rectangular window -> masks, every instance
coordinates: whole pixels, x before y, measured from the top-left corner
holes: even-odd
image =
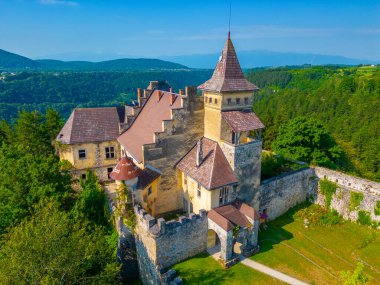
[[[197,188],[197,197],[199,197],[200,199],[201,195],[201,185],[202,184],[198,183]]]
[[[152,187],[149,187],[148,190],[148,194],[149,196],[152,192]]]
[[[229,186],[225,186],[221,188],[219,194],[219,205],[221,205],[225,204],[229,202],[229,196],[230,188]]]
[[[236,98],[236,104],[239,105],[240,105],[240,98]]]
[[[208,100],[207,101],[208,97],[206,97],[204,98],[205,102],[206,104]]]
[[[212,98],[210,96],[209,101],[209,103],[212,103]]]
[[[85,149],[82,149],[78,150],[78,153],[79,159],[85,159],[86,157],[86,150]]]
[[[245,97],[244,100],[245,105],[248,105],[249,103],[249,98],[247,97]]]
[[[114,147],[105,147],[105,151],[106,159],[115,158],[115,154]]]
[[[81,179],[84,180],[86,180],[86,174],[84,173],[81,174]]]
[[[230,105],[232,104],[231,98],[228,98],[227,100],[227,104]]]
[[[219,101],[215,98],[214,100],[214,104],[217,104],[218,102]]]

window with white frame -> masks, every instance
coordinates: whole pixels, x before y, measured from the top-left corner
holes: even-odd
[[[221,205],[225,204],[229,202],[229,195],[231,187],[229,186],[225,186],[221,188],[219,194],[219,205]]]
[[[105,147],[105,153],[106,159],[108,159],[115,158],[115,154],[114,147]]]
[[[198,183],[197,188],[197,197],[199,197],[200,199],[201,195],[201,185],[202,184]]]

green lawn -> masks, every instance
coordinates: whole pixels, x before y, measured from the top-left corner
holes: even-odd
[[[285,215],[270,223],[266,231],[262,230],[259,235],[259,239],[261,248],[261,252],[251,258],[254,260],[307,282],[313,282],[316,284],[341,284],[340,273],[343,269],[353,271],[358,261],[362,261],[365,266],[365,271],[370,278],[370,284],[379,284],[380,280],[380,240],[379,236],[380,232],[364,226],[349,222],[345,222],[341,224],[329,226],[319,225],[312,225],[307,228],[304,227],[303,218],[297,216],[293,210]]]
[[[311,284],[342,284],[339,273],[344,270],[354,270],[358,261],[362,261],[365,266],[365,272],[370,278],[369,284],[380,284],[380,232],[364,226],[349,222],[331,226],[316,225],[312,224],[308,229],[304,227],[302,218],[294,210],[268,224],[268,229],[259,233],[261,252],[251,258],[256,261]],[[187,284],[284,284],[279,281],[247,267],[241,264],[237,264],[226,271],[211,257],[206,254],[202,254],[174,266],[174,268]]]
[[[241,264],[234,265],[234,266],[227,270],[223,269],[213,258],[206,253],[198,255],[195,257],[174,266],[174,268],[184,281],[184,284],[192,284],[196,285],[201,284],[209,285],[220,284],[234,284],[238,285],[257,284],[286,284],[252,269]]]

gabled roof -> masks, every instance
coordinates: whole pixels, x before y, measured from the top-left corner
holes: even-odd
[[[253,220],[258,220],[259,216],[257,212],[251,207],[245,203],[240,201],[236,201],[229,204],[212,209],[208,213],[208,218],[213,221],[226,231],[230,231],[232,229],[236,226],[242,227],[243,228],[247,227],[252,226],[251,222],[247,219],[249,218]]]
[[[196,165],[197,145],[196,145],[177,163],[176,167],[198,182],[206,188],[210,190],[223,186],[237,183],[238,181],[231,168],[231,167],[218,143],[203,136],[202,140],[203,158],[202,163],[198,166]]]
[[[211,79],[197,87],[202,90],[221,92],[248,91],[258,90],[258,87],[246,80],[242,72],[234,47],[229,36],[217,64]]]
[[[142,170],[139,176],[138,187],[140,189],[144,189],[161,175],[162,174],[158,171],[148,166],[149,167],[144,168],[144,170]]]
[[[57,136],[57,141],[66,144],[86,143],[93,142],[111,141],[116,139],[119,134],[119,125],[124,119],[124,107],[107,107],[103,108],[78,108],[74,110]]]
[[[134,163],[132,159],[124,156],[120,159],[118,163],[110,174],[110,177],[115,180],[124,181],[132,179],[138,177],[141,171],[140,170]]]
[[[136,160],[139,162],[143,162],[143,156],[142,149],[143,145],[154,143],[154,134],[156,133],[163,132],[163,120],[171,120],[172,109],[178,109],[182,108],[182,99],[180,95],[168,92],[157,90],[155,90],[149,97],[129,128],[122,134],[117,139],[132,156]],[[172,105],[171,101],[174,96],[175,100]]]
[[[226,112],[222,112],[222,116],[226,123],[231,127],[234,132],[248,131],[252,130],[261,129],[265,128],[264,124],[262,123],[258,117],[254,112],[234,111],[224,111]]]

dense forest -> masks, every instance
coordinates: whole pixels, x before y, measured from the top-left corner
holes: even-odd
[[[136,99],[136,88],[141,87],[146,87],[150,80],[166,80],[176,90],[185,86],[197,85],[208,79],[211,75],[211,70],[163,70],[161,71],[139,71],[117,72],[70,72],[48,73],[22,72],[15,75],[6,77],[5,80],[0,81],[0,120],[3,119],[10,121],[17,116],[18,111],[23,109],[30,110],[38,110],[44,112],[49,108],[53,108],[59,112],[63,118],[67,118],[74,107],[117,106],[126,103],[131,103],[131,99]]]
[[[334,142],[330,142],[330,158],[339,152],[340,159],[332,167],[380,182],[380,67],[365,66],[359,67],[343,67],[336,66],[316,67],[304,66],[306,67],[288,68],[258,69],[252,70],[247,74],[248,79],[258,85],[261,89],[255,99],[254,109],[266,126],[264,134],[264,148],[277,151],[286,144],[290,146],[289,140],[297,141],[297,134],[309,139],[310,144],[315,137],[308,137],[307,132],[303,132],[299,129],[308,125],[313,125],[312,129],[326,129],[332,136]],[[291,156],[300,150],[289,151],[289,147],[286,155]],[[302,116],[307,117],[309,121],[313,119],[312,123],[305,121]],[[292,158],[300,158],[305,157],[300,154]],[[309,158],[307,162],[313,162],[313,158]],[[294,133],[290,137],[289,133]],[[339,147],[335,147],[335,142]]]
[[[120,272],[120,264],[116,262],[116,251],[118,236],[112,225],[105,194],[94,174],[88,173],[88,179],[80,183],[80,191],[73,189],[71,178],[64,166],[54,154],[54,148],[51,142],[61,127],[63,123],[56,111],[48,110],[46,115],[36,112],[21,112],[14,125],[9,125],[3,120],[0,124],[0,284],[117,284],[121,283]]]

